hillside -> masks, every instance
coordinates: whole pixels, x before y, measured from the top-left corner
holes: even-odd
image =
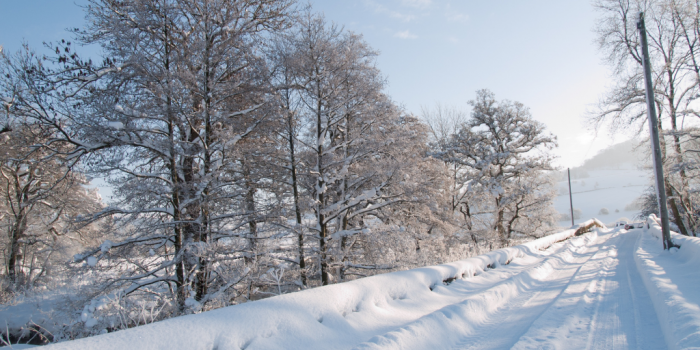
[[[648,166],[648,162],[644,161],[645,157],[643,145],[637,148],[639,140],[634,139],[606,148],[586,161],[581,166],[571,169],[571,183],[575,216],[581,215],[579,221],[586,218],[597,217],[608,224],[622,218],[631,219],[639,213],[639,206],[636,201],[650,185],[652,173]],[[570,210],[566,169],[559,178],[558,186],[559,194],[555,201],[555,209],[562,214],[560,222],[561,227],[570,227]]]

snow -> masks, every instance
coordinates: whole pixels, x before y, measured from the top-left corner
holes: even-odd
[[[664,347],[664,339],[660,329],[659,321],[652,306],[652,297],[643,287],[640,276],[633,259],[635,245],[641,234],[640,230],[627,231],[619,229],[603,232],[585,249],[579,252],[582,263],[571,265],[569,269],[576,269],[573,274],[564,274],[560,281],[565,287],[557,291],[555,298],[529,326],[528,330],[515,343],[514,349],[538,348],[545,342],[551,348],[585,348],[589,349],[634,348],[658,349]]]
[[[113,244],[114,243],[109,240],[105,240],[100,246],[100,249],[102,253],[107,253],[112,248]]]
[[[347,349],[446,349],[619,348],[680,349],[700,346],[700,281],[695,268],[700,260],[700,239],[674,235],[674,241],[682,247],[671,252],[662,250],[658,225],[652,224],[650,229],[631,230],[600,228],[577,237],[574,232],[584,224],[519,246],[497,250],[477,257],[447,264],[391,273],[284,295],[189,316],[179,317],[126,330],[73,341],[49,345],[49,349]],[[85,306],[85,318],[89,321],[91,307]]]
[[[123,129],[124,127],[124,126],[122,122],[115,121],[111,121],[107,123],[110,128],[117,129]]]
[[[54,330],[51,320],[53,316],[53,311],[55,308],[65,296],[61,290],[45,293],[37,293],[37,295],[27,297],[23,297],[11,304],[5,304],[0,306],[0,331],[6,329],[19,329],[31,322],[38,324],[43,325],[51,331]]]
[[[480,279],[476,275],[491,275],[489,266],[493,267],[506,265],[515,259],[539,256],[542,249],[556,242],[574,236],[575,229],[570,230],[519,246],[498,250],[481,256],[448,264],[386,274],[285,295],[199,314],[176,318],[132,329],[64,343],[52,344],[52,348],[60,349],[103,348],[193,348],[272,348],[316,348],[321,349],[344,348],[391,330],[460,300],[462,297],[454,293],[444,294],[444,282],[455,278]]]
[[[589,177],[574,179],[572,174],[571,183],[573,196],[573,208],[580,209],[583,218],[597,217],[605,223],[611,223],[622,217],[633,218],[640,210],[626,210],[633,201],[640,197],[651,184],[651,171],[639,169],[639,164],[627,163],[622,163],[618,165],[588,170]],[[555,209],[560,213],[569,215],[570,211],[567,180],[564,179],[557,184],[559,191],[554,203]],[[609,215],[601,215],[599,211],[603,208],[609,209]],[[570,220],[564,220],[559,223],[566,226],[570,224]],[[575,220],[576,224],[581,220]]]
[[[638,209],[631,210],[630,204],[640,197],[650,185],[651,174],[649,170],[640,169],[638,164],[628,162],[606,167],[587,170],[589,177],[574,179],[572,173],[571,186],[573,197],[574,209],[580,209],[582,218],[597,217],[605,223],[612,223],[622,217],[626,217],[630,219],[639,213]],[[556,184],[560,194],[554,199],[554,207],[559,213],[569,215],[569,192],[567,179],[563,179]],[[560,225],[567,226],[571,223],[570,219],[559,221]],[[604,208],[609,210],[609,215],[603,215],[600,211]],[[575,220],[576,224],[581,220]]]
[[[654,307],[659,317],[666,340],[666,344],[669,349],[681,349],[700,346],[700,279],[698,275],[697,268],[700,261],[700,238],[683,236],[671,231],[673,242],[682,248],[668,251],[662,250],[661,229],[657,222],[656,217],[652,215],[647,221],[649,225],[649,234],[642,238],[636,251],[635,260],[642,274],[645,286],[654,296]]]

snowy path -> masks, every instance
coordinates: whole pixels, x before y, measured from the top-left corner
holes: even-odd
[[[472,287],[480,281],[468,280],[455,282],[438,293],[463,295],[463,300],[422,317],[395,330],[372,339],[359,348],[402,348],[505,349],[564,348],[613,349],[639,348],[657,349],[666,347],[650,297],[645,289],[635,265],[633,256],[640,231],[620,232],[616,230],[598,236],[594,233],[551,248],[552,254],[539,261],[530,257],[517,259],[498,273],[502,279],[481,281],[489,286]],[[427,340],[419,339],[425,329],[432,329],[432,338]],[[445,316],[451,321],[442,324]]]
[[[597,244],[595,256],[583,265],[559,298],[532,324],[530,329],[512,346],[517,349],[542,348],[544,344],[550,344],[554,348],[619,349],[660,349],[666,347],[660,325],[651,300],[635,264],[634,253],[642,232],[633,230],[625,233],[615,232],[599,238],[606,238]]]

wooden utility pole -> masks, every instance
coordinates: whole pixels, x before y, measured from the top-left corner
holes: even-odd
[[[572,198],[571,179],[570,174],[570,170],[571,169],[567,168],[568,182],[569,190],[570,204],[570,208],[571,218],[572,228],[574,225],[574,215]]]
[[[662,230],[664,249],[669,249],[674,246],[671,240],[664,178],[659,137],[658,120],[656,112],[653,87],[653,82],[651,76],[651,70],[649,58],[647,38],[643,12],[640,12],[637,27],[639,31],[641,42],[646,93],[647,110],[653,159],[655,172],[657,200],[658,200]]]

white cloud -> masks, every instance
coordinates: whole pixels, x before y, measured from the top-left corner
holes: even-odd
[[[460,42],[459,38],[458,38],[454,36],[451,36],[447,38],[448,41],[454,44],[456,44]]]
[[[451,5],[447,4],[444,9],[445,13],[445,17],[448,21],[453,22],[465,22],[469,20],[469,16],[466,14],[461,13],[453,9]]]
[[[403,39],[415,39],[418,37],[410,32],[409,30],[404,30],[406,31],[401,31],[394,34],[394,37],[397,37]]]
[[[392,10],[381,4],[373,0],[365,0],[364,3],[376,13],[388,15],[392,18],[394,18],[404,22],[408,22],[413,20],[417,17],[415,15],[407,14],[400,12]],[[420,2],[425,2],[430,0],[403,0],[401,1]]]
[[[448,21],[455,22],[466,22],[469,18],[469,16],[465,14],[450,12],[449,11],[446,15]]]
[[[432,1],[433,0],[401,0],[401,2],[404,6],[408,6],[418,8],[425,8],[431,5]]]
[[[405,14],[393,11],[390,11],[389,14],[392,18],[395,18],[400,20],[404,22],[408,22],[416,18],[414,15]]]

